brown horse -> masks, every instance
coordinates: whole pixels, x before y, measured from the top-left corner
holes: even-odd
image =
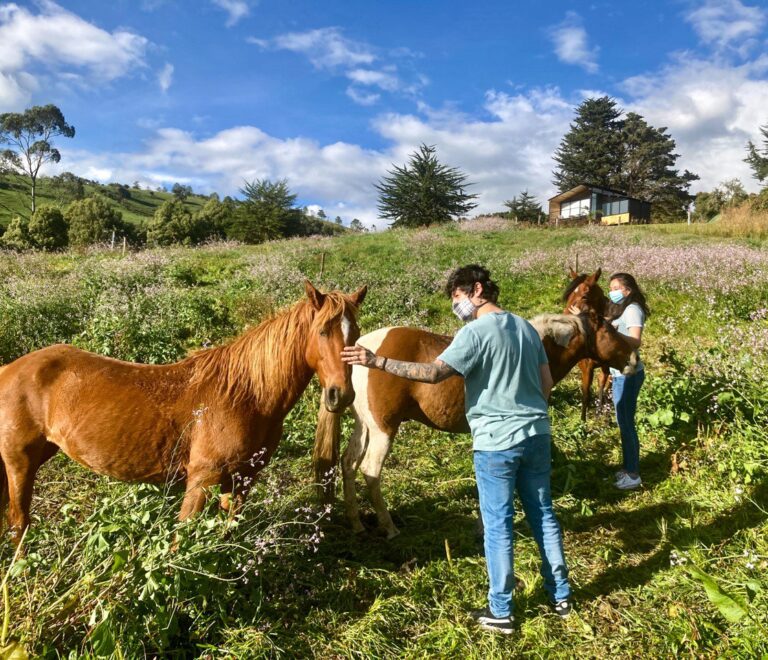
[[[463,379],[456,375],[436,385],[406,380],[381,371],[355,366],[351,375],[356,394],[352,409],[356,425],[342,459],[345,506],[353,529],[356,533],[365,530],[360,520],[355,491],[355,474],[358,468],[363,472],[378,519],[380,527],[390,539],[398,533],[381,494],[380,477],[382,467],[400,425],[406,421],[416,421],[439,430],[455,433],[465,433],[469,430],[465,416]],[[531,321],[541,336],[549,359],[553,380],[559,382],[578,361],[587,357],[595,357],[629,373],[633,373],[632,349],[615,330],[591,310],[578,315],[542,315]],[[381,328],[360,338],[357,342],[380,355],[394,359],[418,362],[432,362],[451,342],[452,338],[409,327]],[[340,415],[320,409],[315,456],[335,456],[340,440]],[[330,484],[325,496],[333,496]]]
[[[570,267],[569,272],[572,281],[564,293],[563,298],[565,305],[564,313],[569,313],[570,308],[574,306],[580,309],[593,309],[602,317],[609,316],[614,305],[605,296],[597,284],[602,272],[600,268],[590,276],[583,274],[579,274]],[[602,409],[606,389],[610,378],[610,374],[608,366],[590,358],[577,363],[581,373],[581,389],[582,393],[581,420],[585,423],[588,409],[595,368],[599,368],[598,381],[598,409]]]
[[[159,366],[123,362],[60,344],[29,353],[0,370],[0,492],[15,543],[29,523],[29,510],[35,475],[41,465],[60,449],[72,459],[99,473],[130,482],[185,482],[186,489],[179,517],[184,520],[204,507],[207,488],[221,486],[221,505],[227,510],[243,501],[253,476],[268,462],[281,439],[283,420],[311,380],[313,372],[318,374],[327,411],[339,412],[354,399],[350,368],[340,360],[340,350],[358,340],[357,309],[365,297],[365,286],[350,297],[336,291],[323,294],[306,281],[307,298],[223,346],[196,353],[178,363]]]

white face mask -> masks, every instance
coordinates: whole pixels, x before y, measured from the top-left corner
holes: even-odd
[[[473,320],[477,306],[474,305],[469,298],[467,298],[453,302],[452,307],[453,312],[461,321],[466,322]]]

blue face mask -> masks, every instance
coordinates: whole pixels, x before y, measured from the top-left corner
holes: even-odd
[[[623,293],[619,290],[610,290],[609,293],[609,298],[614,304],[618,304],[622,302],[625,297]]]

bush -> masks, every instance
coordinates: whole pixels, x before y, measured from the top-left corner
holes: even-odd
[[[29,223],[29,236],[34,245],[44,250],[54,250],[66,247],[68,240],[68,226],[60,209],[50,206],[41,206],[35,211]]]
[[[12,219],[2,237],[2,245],[7,248],[17,250],[23,250],[30,249],[33,245],[29,230],[29,222],[24,218],[17,216]]]
[[[147,226],[147,242],[154,245],[165,246],[174,244],[193,245],[201,243],[213,235],[219,233],[215,227],[218,209],[214,209],[209,201],[201,211],[193,215],[184,205],[182,199],[171,199],[163,203],[156,211],[153,218]],[[215,204],[222,205],[216,201]]]
[[[85,246],[108,241],[114,231],[118,237],[126,236],[131,239],[134,234],[131,227],[122,220],[122,213],[114,208],[101,196],[94,195],[71,204],[64,214],[69,227],[68,235],[70,244],[74,246]]]

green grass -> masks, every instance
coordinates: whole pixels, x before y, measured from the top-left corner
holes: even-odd
[[[753,657],[768,653],[768,504],[767,359],[768,257],[764,243],[719,239],[683,226],[600,229],[485,229],[476,224],[473,231],[454,227],[278,242],[252,247],[229,245],[147,252],[121,257],[107,253],[3,255],[0,265],[0,361],[6,362],[32,349],[62,340],[125,359],[160,362],[177,359],[207,341],[218,343],[302,295],[304,277],[325,288],[371,287],[359,319],[364,333],[389,324],[421,325],[445,333],[458,327],[440,290],[448,270],[465,262],[487,263],[501,286],[501,305],[526,317],[562,309],[559,297],[578,253],[581,270],[626,268],[637,274],[653,308],[642,351],[648,374],[641,396],[639,419],[644,489],[621,495],[607,481],[620,459],[619,436],[611,416],[592,413],[585,429],[578,420],[579,382],[574,374],[553,392],[554,492],[576,599],[576,613],[564,622],[549,612],[538,572],[538,551],[522,518],[518,520],[516,616],[521,628],[511,639],[475,629],[466,612],[485,603],[485,566],[476,531],[477,508],[469,437],[442,434],[412,423],[402,428],[384,470],[384,493],[402,535],[387,543],[375,535],[372,509],[358,484],[368,535],[352,538],[339,501],[321,525],[324,536],[316,551],[298,531],[272,547],[254,572],[238,568],[278,526],[301,520],[300,507],[316,509],[309,485],[318,391],[315,383],[287,418],[283,442],[253,492],[242,523],[232,532],[212,505],[204,518],[182,529],[180,550],[168,552],[181,495],[154,488],[127,485],[94,475],[60,455],[43,468],[38,479],[26,559],[12,573],[10,632],[32,655],[77,657],[89,654],[180,657],[614,657]],[[0,568],[8,568],[12,550],[6,541],[0,548]]]

